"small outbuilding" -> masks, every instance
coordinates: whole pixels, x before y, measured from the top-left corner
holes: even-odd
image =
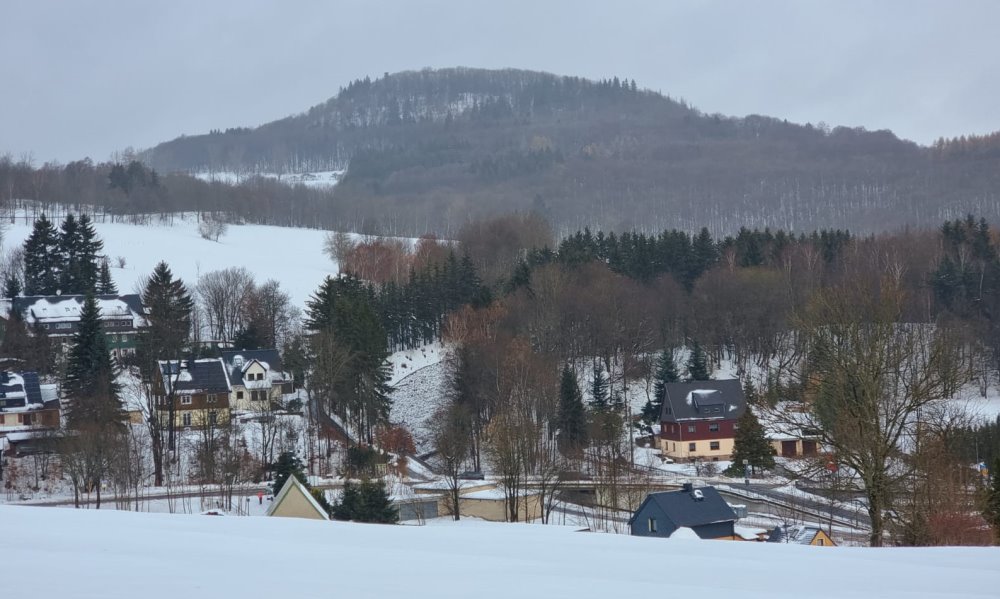
[[[829,535],[818,526],[790,526],[786,528],[778,526],[768,534],[768,542],[779,543],[789,543],[814,546],[836,546],[836,544]]]
[[[735,530],[736,513],[713,486],[695,488],[688,482],[680,491],[650,493],[629,520],[632,536],[670,537],[680,528],[685,527],[691,529],[700,539],[718,539],[735,540],[740,539]]]
[[[266,513],[267,516],[304,518],[308,519],[329,520],[330,518],[326,511],[316,500],[308,489],[293,475],[289,477],[269,507]]]

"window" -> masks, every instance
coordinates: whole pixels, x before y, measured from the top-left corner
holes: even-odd
[[[690,452],[696,451],[696,443],[692,442],[688,444],[688,451],[692,451]]]
[[[242,391],[237,391],[236,393],[236,397],[238,400],[244,398],[244,392]]]
[[[212,404],[216,403],[216,394],[207,394],[206,399],[207,399],[207,403],[212,403]]]
[[[57,323],[56,326],[57,329],[69,329],[71,328],[71,324],[69,323]]]
[[[217,424],[217,412],[215,411],[210,411],[208,417],[209,415],[209,422],[212,426]]]
[[[182,395],[181,398],[181,404],[184,405],[188,405],[192,404],[192,396],[190,395]]]
[[[709,427],[709,431],[712,432],[718,432],[719,430],[719,424],[710,424]]]
[[[648,518],[647,527],[648,525],[648,531],[653,533],[657,532],[657,523],[655,518]]]
[[[191,426],[191,420],[192,422],[191,413],[189,412],[185,412],[182,416],[182,426]]]
[[[710,441],[710,450],[715,451],[721,450],[720,449],[720,442],[716,441],[712,441],[711,443]]]
[[[263,380],[264,378],[264,373],[257,373],[256,376],[256,380]]]
[[[692,433],[696,432],[696,425],[688,425],[687,430],[687,432]]]
[[[824,545],[824,540],[821,538],[817,538],[817,545],[822,546]]]
[[[256,390],[251,392],[251,399],[254,401],[264,401],[266,398],[266,393],[263,391],[258,391]]]

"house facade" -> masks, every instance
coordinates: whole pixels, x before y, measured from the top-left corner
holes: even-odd
[[[11,442],[29,440],[37,434],[59,429],[60,425],[60,404],[57,391],[53,385],[41,386],[36,372],[17,372],[1,371],[0,376],[0,437],[8,437]]]
[[[256,412],[269,410],[271,405],[282,403],[283,395],[294,392],[292,376],[282,370],[282,364],[279,352],[274,349],[257,350],[225,351],[220,354],[227,370],[232,389],[231,404],[233,410],[239,412]]]
[[[173,406],[174,428],[198,428],[228,424],[230,417],[230,396],[231,388],[227,371],[222,360],[218,358],[191,360],[162,360],[158,362],[160,375],[154,382],[152,400],[160,422],[170,422],[170,407]]]
[[[666,384],[664,403],[661,409],[661,425],[658,444],[663,454],[674,459],[687,460],[699,459],[715,461],[729,459],[733,452],[738,421],[747,407],[741,384],[737,379]]]
[[[63,351],[67,350],[73,335],[77,332],[85,295],[68,295],[64,296],[35,296],[15,297],[12,302],[12,310],[18,311],[29,330],[40,330],[49,337],[61,344]],[[146,325],[140,296],[136,294],[95,296],[100,313],[100,319],[111,353],[118,358],[134,354],[137,345],[139,330]]]
[[[689,529],[702,539],[742,540],[735,530],[736,513],[722,497],[714,487],[695,488],[690,484],[686,484],[678,491],[650,493],[629,520],[631,534],[637,536],[670,537],[680,529]]]

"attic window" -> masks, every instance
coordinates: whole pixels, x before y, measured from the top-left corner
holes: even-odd
[[[648,518],[647,527],[648,525],[648,532],[654,533],[657,532],[657,522],[655,518]]]

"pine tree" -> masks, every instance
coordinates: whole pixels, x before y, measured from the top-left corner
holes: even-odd
[[[772,469],[775,465],[774,457],[775,452],[767,438],[764,430],[749,405],[738,421],[738,428],[736,432],[732,464],[726,472],[731,476],[741,476],[744,472],[743,460],[747,460],[753,474],[759,469]]]
[[[115,379],[117,370],[109,352],[106,338],[102,330],[99,308],[93,295],[86,295],[78,325],[68,357],[63,389],[67,402],[67,419],[70,426],[103,425],[112,422],[120,422],[124,416],[119,398],[120,388]]]
[[[20,295],[22,288],[20,279],[13,272],[6,275],[4,282],[4,298],[12,299]]]
[[[578,452],[586,446],[587,440],[587,425],[586,414],[581,393],[575,372],[567,365],[563,368],[560,386],[560,395],[557,419],[557,427],[559,431],[559,445],[563,453],[569,454]]]
[[[692,350],[686,365],[688,372],[688,381],[706,381],[711,380],[712,374],[708,365],[708,357],[698,342],[694,342]]]
[[[64,294],[75,294],[89,292],[93,293],[93,289],[85,289],[81,284],[81,277],[82,271],[80,261],[80,250],[82,243],[81,233],[78,222],[72,213],[69,213],[63,222],[59,233],[57,251],[58,259],[60,264],[59,281],[59,289]]]
[[[117,287],[111,276],[109,264],[107,260],[103,260],[101,264],[100,275],[97,292],[103,295],[116,295],[118,292]]]
[[[666,396],[666,384],[678,382],[680,380],[673,354],[673,349],[667,348],[661,353],[654,376],[653,396],[648,400],[643,409],[642,418],[647,427],[659,422],[663,403]]]
[[[59,287],[59,261],[58,252],[59,236],[54,225],[43,214],[35,221],[32,233],[24,243],[24,295],[54,295]]]
[[[103,248],[103,242],[97,237],[97,233],[89,216],[85,214],[80,217],[78,222],[79,240],[77,259],[77,293],[94,293],[97,289],[99,278],[99,254]]]
[[[164,262],[159,262],[143,289],[142,297],[147,325],[139,338],[138,351],[139,365],[149,377],[155,370],[156,360],[161,358],[174,359],[180,358],[186,348],[191,328],[191,315],[194,304],[182,280],[174,278],[169,266]]]
[[[597,411],[605,411],[609,408],[608,382],[604,377],[604,373],[599,361],[595,360],[593,367],[593,375],[591,385],[591,399],[590,401],[591,407]]]
[[[348,520],[357,522],[380,523],[397,523],[399,519],[398,509],[393,506],[385,487],[383,481],[364,480],[359,486],[349,481],[345,483],[341,498],[333,507],[333,518],[340,520]]]
[[[307,479],[304,470],[304,465],[296,454],[290,451],[280,453],[272,468],[275,476],[272,487],[272,494],[277,495],[283,487],[285,483],[290,476],[294,476],[308,488]]]

